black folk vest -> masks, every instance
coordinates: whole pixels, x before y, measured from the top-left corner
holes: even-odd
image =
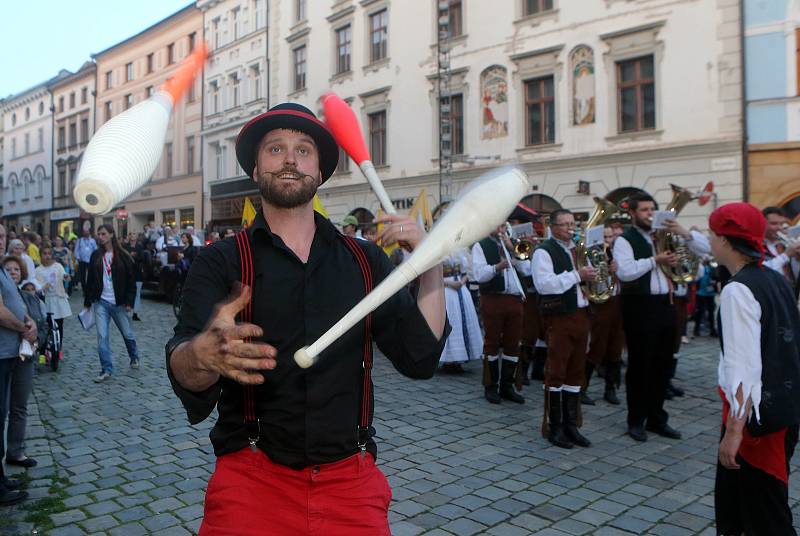
[[[634,255],[634,259],[638,260],[653,257],[653,250],[650,244],[642,235],[640,231],[633,226],[629,226],[622,235],[630,244]],[[622,295],[651,295],[651,290],[650,286],[651,274],[649,271],[642,276],[634,280],[622,283]]]
[[[557,295],[545,295],[539,294],[539,307],[542,314],[570,314],[576,312],[577,308],[577,283],[564,293]],[[537,248],[545,251],[550,255],[553,265],[554,273],[557,275],[565,272],[569,272],[573,271],[572,259],[556,241],[551,238],[541,243]]]
[[[752,435],[761,436],[800,423],[800,315],[790,286],[780,273],[754,263],[746,266],[728,281],[744,284],[751,292],[761,307],[761,338],[762,382],[760,412],[760,425],[754,418],[748,420],[747,426]],[[718,321],[721,349],[725,352],[721,321]]]
[[[499,247],[498,243],[488,236],[478,243],[483,251],[486,261],[488,265],[496,265],[501,261]],[[503,272],[500,272],[488,282],[479,284],[481,294],[489,294],[504,293],[505,289],[505,281]]]

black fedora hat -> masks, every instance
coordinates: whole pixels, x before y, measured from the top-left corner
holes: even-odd
[[[243,126],[237,138],[235,146],[237,159],[244,172],[251,178],[255,167],[256,151],[260,142],[267,133],[276,129],[288,129],[302,132],[309,135],[315,142],[319,152],[319,165],[323,182],[329,178],[334,172],[338,163],[339,151],[338,146],[333,136],[325,125],[307,108],[297,103],[282,103],[271,108],[266,112],[254,118]]]

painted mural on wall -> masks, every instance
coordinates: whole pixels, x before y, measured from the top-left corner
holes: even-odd
[[[595,123],[595,77],[593,51],[589,46],[581,45],[574,49],[570,55],[570,65],[572,74],[573,112],[573,125],[583,125]]]
[[[508,120],[509,116],[508,103],[507,69],[498,65],[493,65],[482,71],[480,79],[481,97],[481,139],[491,139],[505,137],[508,133]]]

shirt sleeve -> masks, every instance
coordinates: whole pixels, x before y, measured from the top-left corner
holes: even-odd
[[[532,258],[526,260],[512,259],[512,263],[519,274],[524,277],[528,277],[532,275]]]
[[[170,366],[170,356],[175,347],[199,334],[208,322],[217,304],[227,299],[232,287],[232,281],[229,277],[229,263],[222,249],[236,246],[220,241],[221,246],[215,246],[204,248],[190,268],[183,288],[181,314],[173,336],[166,346],[166,368],[173,390],[185,408],[189,422],[193,425],[204,420],[212,413],[221,393],[221,382],[219,381],[204,391],[196,392],[186,389],[176,380]],[[235,258],[234,252],[229,252],[228,258]]]
[[[446,341],[451,329],[447,320],[441,339],[434,335],[410,291],[404,288],[383,304],[375,312],[373,327],[373,336],[378,347],[400,373],[412,379],[428,379],[433,377]],[[376,286],[392,271],[393,267],[388,257],[376,248],[372,247],[368,250],[371,258],[371,265],[377,273]]]
[[[720,312],[724,352],[720,353],[719,376],[719,384],[731,406],[731,414],[739,418],[744,414],[745,406],[738,403],[736,394],[741,386],[744,402],[750,397],[757,420],[760,420],[759,407],[761,399],[761,375],[762,371],[761,350],[761,307],[748,287],[738,282],[732,282],[724,287],[720,297]]]
[[[617,276],[621,281],[626,282],[635,280],[645,275],[656,267],[654,257],[642,259],[635,259],[631,245],[624,237],[618,237],[614,243],[613,256],[618,265]]]
[[[551,257],[549,253],[543,249],[537,249],[534,254],[533,259],[533,268],[532,268],[534,284],[538,293],[542,295],[556,295],[563,294],[580,282],[580,278],[575,270],[570,271],[559,274],[555,274]]]
[[[700,232],[692,230],[690,232],[691,240],[688,241],[688,246],[690,250],[697,255],[702,256],[711,254],[709,238],[704,234]]]
[[[497,275],[497,273],[492,265],[488,265],[482,248],[478,242],[472,246],[472,268],[475,281],[479,283],[487,283]]]

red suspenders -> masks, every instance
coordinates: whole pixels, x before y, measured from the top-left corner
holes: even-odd
[[[372,350],[371,327],[372,317],[370,313],[365,320],[365,331],[363,351],[363,379],[360,415],[357,430],[357,442],[362,453],[366,452],[366,444],[370,437],[370,418],[372,411],[372,392],[371,373],[373,360]],[[260,421],[256,414],[254,387],[246,384],[243,388],[244,400],[244,423],[247,431],[250,448],[255,451],[257,442],[260,436]],[[236,234],[236,242],[241,264],[241,285],[248,286],[252,292],[254,276],[253,259],[251,245],[246,229]],[[338,235],[347,247],[355,259],[362,274],[366,295],[373,290],[373,281],[372,272],[365,252],[358,244],[358,240],[342,235]],[[253,322],[252,299],[241,313],[239,318],[241,322]]]
[[[251,384],[243,386],[244,402],[243,410],[245,427],[247,431],[250,448],[255,452],[260,433],[260,420],[256,417],[254,388]],[[253,258],[249,238],[245,230],[236,234],[236,240],[241,266],[241,281],[242,285],[249,287],[252,293],[254,279]],[[245,308],[241,311],[239,316],[241,322],[252,323],[252,308],[253,304],[252,298]],[[245,342],[251,342],[251,338],[246,338]]]
[[[370,416],[372,412],[371,371],[373,365],[372,361],[371,314],[365,318],[365,331],[363,353],[363,367],[364,371],[362,391],[361,412],[359,421],[357,441],[363,455],[366,450],[366,444],[370,437]],[[339,235],[353,255],[361,270],[364,281],[365,293],[369,294],[373,288],[373,282],[372,275],[366,255],[355,239],[343,235]]]

